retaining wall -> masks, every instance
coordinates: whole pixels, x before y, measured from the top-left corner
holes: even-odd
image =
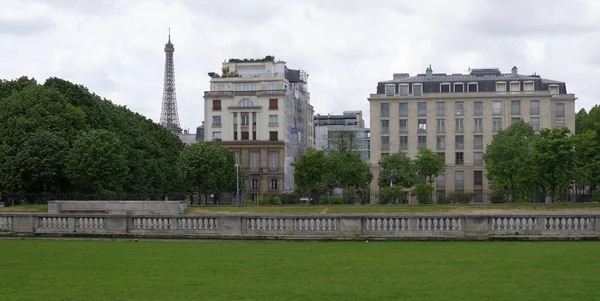
[[[187,206],[187,202],[173,201],[50,201],[48,204],[48,213],[58,214],[61,213],[100,213],[120,215],[182,215]]]
[[[534,240],[561,240],[600,239],[600,213],[562,214],[494,214],[483,215],[447,214],[291,214],[244,214],[230,215],[222,214],[200,215],[144,215],[72,214],[53,214],[1,213],[0,218],[0,236],[71,236],[205,239],[249,239],[317,240],[459,240],[515,239]]]

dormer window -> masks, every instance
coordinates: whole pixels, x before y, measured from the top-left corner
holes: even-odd
[[[468,88],[467,92],[478,92],[478,84],[476,83],[468,83],[467,88]]]
[[[440,92],[443,93],[449,93],[450,91],[450,83],[443,83],[441,84],[440,85]]]
[[[414,96],[420,96],[422,93],[423,88],[422,84],[418,83],[419,84],[412,84],[412,92]]]
[[[506,92],[506,83],[504,82],[496,82],[496,92]]]
[[[524,82],[524,91],[527,92],[531,92],[535,90],[534,87],[534,82],[532,81],[527,81],[529,82]]]
[[[463,93],[464,91],[464,84],[462,83],[454,83],[454,92],[457,93]]]
[[[398,87],[398,94],[401,96],[407,96],[409,92],[409,85],[407,84],[400,84]]]
[[[520,82],[510,82],[510,91],[513,92],[520,92]]]
[[[549,87],[550,93],[551,95],[555,95],[559,94],[559,86],[557,85],[550,85]]]
[[[386,84],[385,87],[385,94],[388,95],[394,95],[395,93],[395,85],[393,84]]]

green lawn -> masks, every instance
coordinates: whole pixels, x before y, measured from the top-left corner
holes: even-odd
[[[600,242],[327,242],[176,242],[0,240],[0,269],[3,281],[0,285],[0,300],[408,300],[600,300],[600,260]]]

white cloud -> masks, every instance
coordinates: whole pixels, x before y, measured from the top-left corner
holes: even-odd
[[[344,110],[362,109],[368,120],[368,95],[374,92],[378,81],[390,79],[394,72],[422,73],[430,63],[436,72],[454,73],[477,67],[498,67],[507,72],[515,64],[521,73],[537,73],[546,78],[566,81],[568,90],[578,95],[577,108],[589,108],[597,103],[600,95],[593,80],[600,69],[600,58],[596,50],[600,44],[600,19],[596,16],[600,6],[597,1],[465,1],[407,1],[317,0],[295,1],[260,0],[185,1],[149,0],[92,1],[70,0],[0,0],[0,78],[15,78],[25,74],[42,81],[51,76],[61,77],[86,86],[97,93],[157,121],[160,113],[167,28],[171,27],[175,53],[176,82],[181,125],[194,129],[203,119],[203,92],[209,88],[207,72],[219,70],[223,60],[234,57],[261,57],[273,55],[288,62],[291,68],[304,68],[309,74],[309,91],[317,113],[339,113]]]

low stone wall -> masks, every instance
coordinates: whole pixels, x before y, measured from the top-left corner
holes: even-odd
[[[187,202],[171,201],[50,201],[48,204],[48,213],[56,214],[67,213],[88,213],[119,215],[182,215],[187,207]]]
[[[487,215],[443,214],[434,215],[426,214],[347,214],[265,215],[249,214],[227,215],[222,214],[170,216],[136,216],[97,214],[49,214],[1,213],[0,218],[0,236],[76,236],[203,239],[250,239],[317,240],[458,240],[513,239],[538,240],[553,240],[600,239],[600,213],[562,214],[491,214]]]

